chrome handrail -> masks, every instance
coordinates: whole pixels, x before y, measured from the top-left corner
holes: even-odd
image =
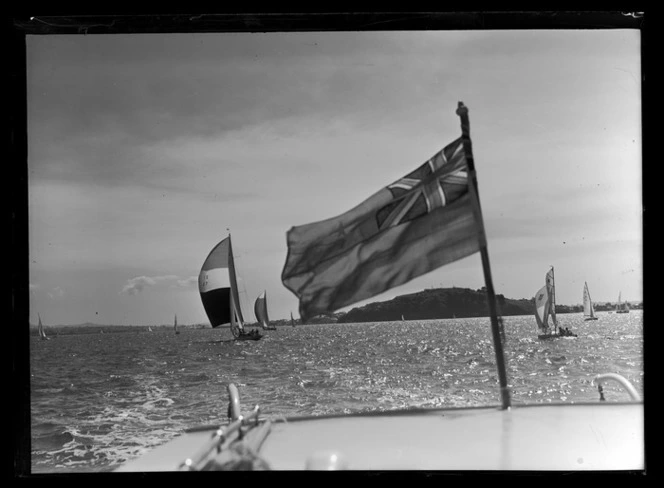
[[[241,415],[239,396],[238,390],[235,385],[231,383],[227,388],[229,395],[229,403],[228,412],[231,422],[226,426],[221,426],[213,432],[211,436],[199,451],[194,455],[185,459],[179,466],[179,470],[184,471],[195,471],[201,468],[201,464],[206,460],[216,448],[218,454],[224,442],[234,433],[238,431],[238,437],[242,437],[241,427],[249,420],[255,419],[255,425],[258,425],[258,417],[260,409],[257,404],[252,411],[245,415]]]
[[[613,380],[617,382],[627,390],[633,400],[637,401],[641,401],[640,396],[634,387],[627,379],[620,375],[615,373],[608,373],[602,374],[596,376],[593,381],[597,383],[599,394],[600,392],[600,401],[605,401],[602,385],[606,380]]]
[[[241,415],[241,410],[240,406],[239,393],[237,387],[232,383],[227,386],[229,397],[229,402],[228,415],[230,419],[234,421],[238,419]]]

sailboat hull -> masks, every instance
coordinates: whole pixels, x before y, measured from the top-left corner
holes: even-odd
[[[240,336],[235,338],[236,341],[256,341],[262,339],[263,336],[262,335],[256,336],[248,336],[250,335],[242,336],[243,335]]]
[[[596,317],[587,317],[583,320],[588,321],[598,320],[598,318]]]
[[[542,404],[517,406],[504,410],[494,407],[481,407],[450,409],[424,409],[318,417],[282,418],[261,422],[243,433],[243,442],[251,446],[267,469],[275,470],[336,469],[359,470],[513,470],[517,471],[640,470],[645,469],[643,402],[583,404]],[[184,460],[200,451],[219,426],[212,426],[191,430],[122,467],[117,471],[177,471]],[[229,449],[214,453],[212,459],[218,465],[228,461]],[[230,438],[226,447],[237,440]]]
[[[570,336],[555,334],[541,334],[537,336],[539,340],[560,339],[573,339],[577,337],[576,335]]]
[[[252,334],[251,332],[241,331],[237,330],[237,336],[234,332],[234,341],[256,341],[261,339],[265,337],[256,330]]]

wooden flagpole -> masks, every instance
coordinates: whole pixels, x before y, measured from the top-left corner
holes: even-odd
[[[473,158],[469,124],[468,109],[462,102],[458,102],[456,113],[461,118],[462,140],[464,151],[468,166],[469,189],[473,206],[473,211],[479,226],[480,251],[482,262],[488,298],[492,332],[498,370],[502,404],[502,409],[510,408],[510,394],[507,384],[507,378],[502,340],[502,322],[498,319],[495,294],[492,281],[486,236],[482,216],[477,185],[477,180]]]

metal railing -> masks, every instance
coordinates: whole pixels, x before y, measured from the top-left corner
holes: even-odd
[[[257,404],[252,411],[245,415],[241,414],[240,404],[238,391],[234,384],[229,384],[227,388],[230,397],[228,411],[228,415],[231,421],[228,425],[220,427],[212,433],[210,437],[196,454],[185,459],[179,466],[179,470],[184,471],[196,471],[203,468],[205,462],[213,452],[220,453],[223,445],[235,432],[241,440],[243,434],[241,428],[246,425],[249,421],[254,420],[257,427],[260,409]]]
[[[608,380],[612,380],[618,382],[629,394],[633,400],[637,401],[641,401],[640,396],[634,387],[627,379],[620,375],[615,373],[607,373],[605,374],[601,374],[596,376],[593,381],[597,384],[600,397],[600,401],[605,401],[602,384]]]

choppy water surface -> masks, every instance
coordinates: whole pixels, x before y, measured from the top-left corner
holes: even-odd
[[[311,415],[413,407],[444,407],[501,404],[489,318],[282,327],[270,332],[260,341],[232,342],[228,329],[186,330],[177,335],[168,330],[106,334],[60,335],[47,342],[31,337],[30,364],[32,472],[108,472],[195,425],[225,422],[227,402],[226,383],[233,382],[238,386],[244,410],[260,404],[264,417]],[[504,317],[506,366],[513,404],[598,401],[599,395],[591,380],[596,374],[614,372],[626,376],[643,396],[643,322],[641,310],[625,314],[602,313],[597,321],[585,322],[580,314],[558,315],[559,324],[578,332],[578,338],[538,341],[533,316]],[[605,386],[606,401],[627,401],[629,397],[619,386]]]

